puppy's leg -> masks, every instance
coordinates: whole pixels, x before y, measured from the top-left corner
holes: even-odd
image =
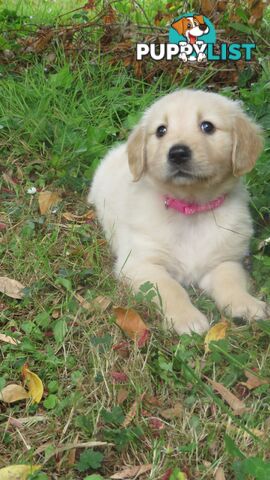
[[[224,310],[227,314],[233,317],[241,317],[250,321],[264,319],[269,315],[269,308],[266,303],[255,298],[249,294],[247,290],[248,282],[248,277],[244,269],[240,263],[234,262],[224,262],[205,275],[201,280],[199,286],[207,292],[215,301],[219,309],[222,311]]]
[[[178,282],[171,277],[163,266],[149,263],[143,262],[139,263],[135,262],[131,262],[128,267],[126,266],[121,273],[131,284],[134,289],[138,291],[142,284],[149,281],[157,288],[161,298],[162,308],[165,319],[165,324],[169,327],[173,327],[178,334],[189,333],[192,331],[199,333],[206,331],[209,327],[207,319],[200,311],[193,306],[186,291],[181,286]],[[160,301],[157,297],[155,300],[158,305],[160,305]]]

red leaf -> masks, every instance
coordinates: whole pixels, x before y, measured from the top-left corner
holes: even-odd
[[[122,358],[128,358],[129,356],[129,342],[125,341],[124,341],[119,342],[119,343],[112,346],[112,349],[118,353]]]
[[[150,331],[147,329],[145,329],[143,333],[140,337],[137,342],[138,347],[141,348],[147,344],[150,338]]]
[[[150,418],[148,421],[149,427],[153,430],[158,431],[164,429],[165,425],[164,424],[159,418],[155,417],[154,418]]]
[[[128,381],[128,376],[123,372],[112,371],[111,374],[112,377],[115,383],[120,383]]]
[[[171,467],[170,469],[167,470],[163,476],[161,480],[169,480],[171,475],[173,471]]]

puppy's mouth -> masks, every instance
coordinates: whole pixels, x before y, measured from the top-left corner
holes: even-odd
[[[210,177],[199,173],[195,173],[190,171],[188,171],[182,168],[178,168],[178,169],[171,172],[170,173],[170,177],[172,180],[175,179],[182,179],[180,178],[187,179],[193,181],[208,181]]]

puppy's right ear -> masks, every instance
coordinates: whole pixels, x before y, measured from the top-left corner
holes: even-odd
[[[145,169],[146,165],[146,159],[145,136],[146,138],[145,131],[143,125],[139,124],[132,132],[129,137],[127,144],[127,148],[129,167],[131,172],[133,176],[133,181],[138,181],[141,177]]]

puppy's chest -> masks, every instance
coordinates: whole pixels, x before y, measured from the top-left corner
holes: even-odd
[[[177,221],[170,222],[167,234],[168,234],[166,241],[168,249],[172,249],[169,253],[169,263],[168,267],[171,271],[180,281],[185,283],[196,282],[208,271],[223,261],[234,260],[238,260],[244,255],[247,248],[248,240],[248,235],[240,235],[231,228],[227,223],[224,225],[219,225],[213,215],[209,214],[201,214],[195,218],[191,217],[179,217]]]

